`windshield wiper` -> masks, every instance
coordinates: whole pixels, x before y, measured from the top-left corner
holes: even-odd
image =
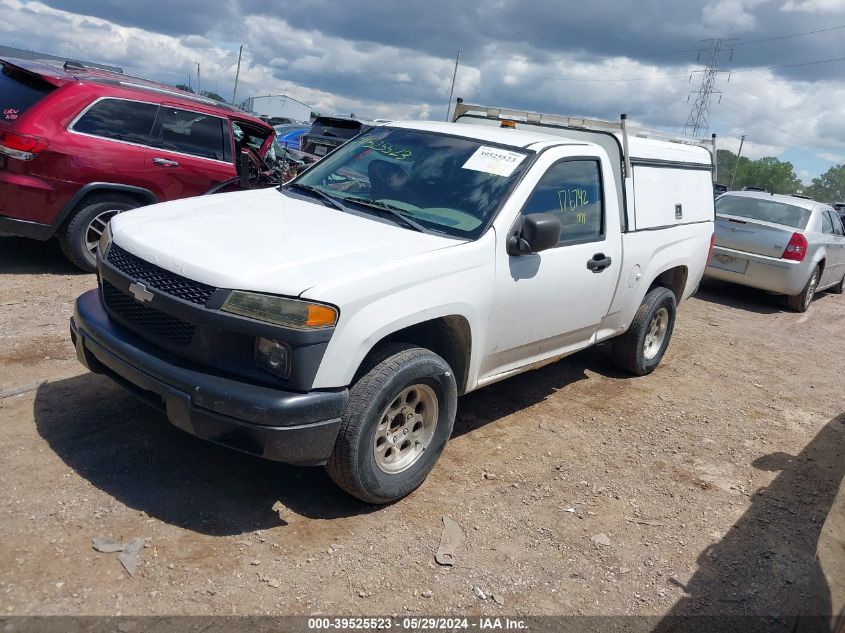
[[[425,227],[409,217],[409,214],[396,207],[380,201],[357,197],[345,197],[343,201],[348,201],[369,207],[383,214],[388,214],[392,217],[398,219],[408,227],[419,232],[426,232]]]
[[[313,186],[303,185],[297,183],[294,183],[287,185],[288,188],[303,191],[317,195],[322,200],[335,209],[342,211],[347,211],[347,208],[334,197]]]

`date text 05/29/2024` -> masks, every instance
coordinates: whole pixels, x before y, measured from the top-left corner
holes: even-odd
[[[389,630],[394,628],[408,631],[445,630],[451,631],[460,629],[469,630],[523,630],[527,628],[526,622],[518,618],[498,617],[481,617],[473,618],[451,617],[412,617],[396,618],[388,617],[343,617],[339,618],[323,617],[308,618],[308,631],[330,630],[334,631],[355,630]]]

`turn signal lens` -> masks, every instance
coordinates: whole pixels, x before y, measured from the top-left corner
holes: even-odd
[[[784,259],[802,262],[807,252],[808,243],[805,237],[801,233],[795,232],[792,236],[783,253],[782,258]]]
[[[502,128],[516,128],[516,124],[515,121],[511,120],[502,120],[500,124],[501,129]]]
[[[308,309],[307,318],[305,323],[306,327],[329,327],[334,325],[337,319],[337,314],[335,309],[328,306],[317,304],[309,304]]]

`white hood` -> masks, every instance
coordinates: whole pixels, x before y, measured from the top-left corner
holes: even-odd
[[[123,249],[166,270],[217,287],[249,290],[294,296],[321,282],[336,282],[346,275],[352,276],[380,264],[458,244],[456,240],[418,232],[399,226],[347,213],[316,203],[295,199],[271,189],[197,197],[155,205],[120,214],[111,220],[113,241]]]

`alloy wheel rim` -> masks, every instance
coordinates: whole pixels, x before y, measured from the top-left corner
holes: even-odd
[[[667,308],[662,308],[656,312],[651,321],[647,330],[643,346],[643,353],[646,360],[651,360],[657,356],[665,341],[669,323],[669,314]]]
[[[100,239],[110,219],[120,211],[117,210],[108,210],[100,213],[91,220],[87,227],[85,237],[86,249],[94,256],[96,256],[96,250]]]
[[[385,409],[379,419],[373,445],[375,463],[382,472],[389,474],[395,474],[408,469],[420,459],[432,441],[438,421],[438,398],[431,386],[420,384],[414,384],[403,389]]]
[[[807,294],[805,298],[805,308],[808,308],[812,302],[815,292],[815,288],[817,284],[818,280],[818,273],[816,269],[811,278]]]

